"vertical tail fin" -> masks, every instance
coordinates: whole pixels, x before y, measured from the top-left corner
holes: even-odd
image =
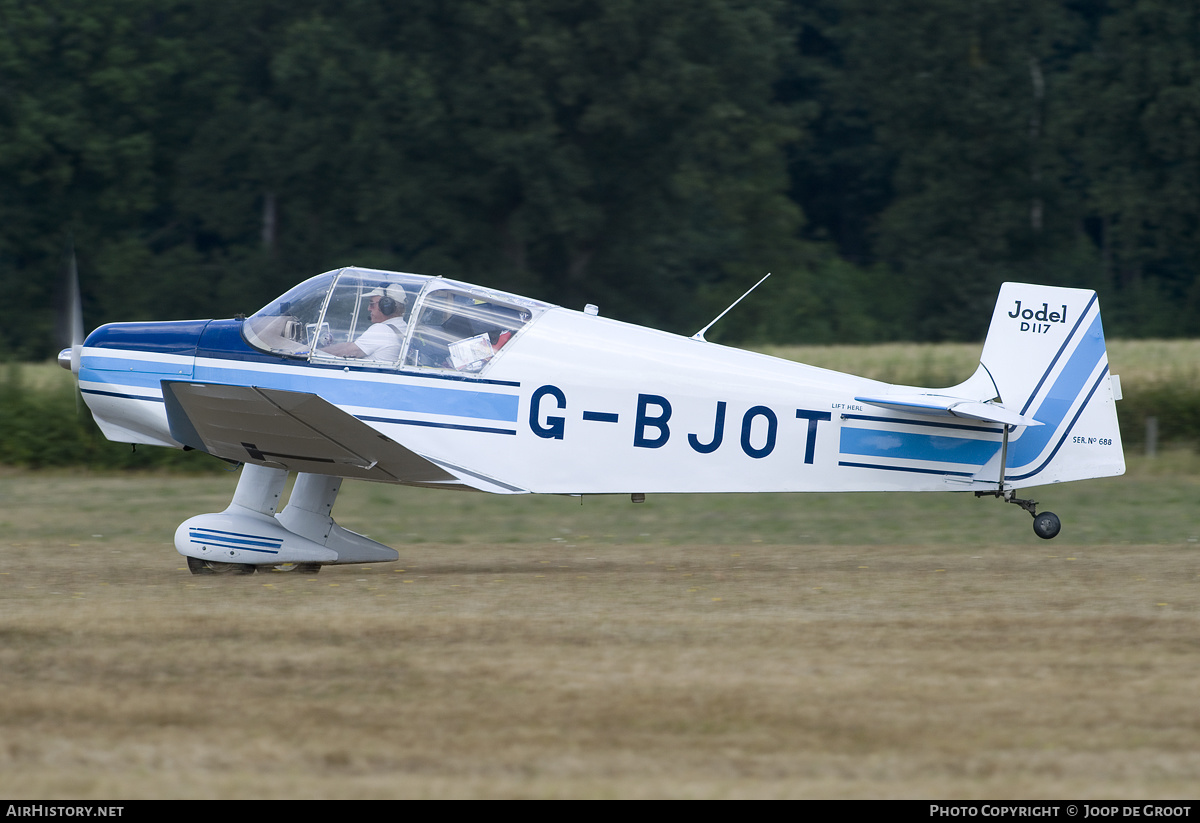
[[[981,366],[991,377],[1003,405],[1038,420],[1044,425],[1019,427],[1011,435],[1005,458],[1005,486],[1020,487],[1123,474],[1125,467],[1115,407],[1115,399],[1096,294],[1087,290],[1012,283],[1005,283],[1000,291],[981,358]],[[998,482],[1001,461],[999,454],[975,475],[976,480]]]

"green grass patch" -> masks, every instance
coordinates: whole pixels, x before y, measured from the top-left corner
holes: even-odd
[[[1065,546],[1159,544],[1200,551],[1200,523],[1195,516],[1195,501],[1200,491],[1200,456],[1181,450],[1152,459],[1132,456],[1126,476],[1032,488],[1025,494],[1062,518],[1063,532],[1050,542],[1035,537],[1030,517],[1017,506],[965,493],[842,493],[649,495],[645,503],[635,504],[625,495],[572,497],[545,495],[497,495],[410,488],[362,482],[345,482],[334,514],[339,523],[392,547],[487,545],[502,553],[506,547],[540,546],[561,551],[564,556],[586,557],[592,547],[618,545],[665,549],[699,544],[733,546],[871,546],[885,552],[896,545],[922,545],[967,552],[979,544],[1022,546],[1054,553]],[[37,471],[10,469],[0,474],[0,523],[11,541],[99,542],[118,546],[130,540],[151,540],[169,547],[176,525],[194,514],[221,511],[228,505],[240,474],[235,472],[189,477],[159,472]],[[69,505],[46,506],[46,500],[69,501]]]

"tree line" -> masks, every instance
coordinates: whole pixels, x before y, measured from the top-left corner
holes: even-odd
[[[57,350],[67,248],[78,253],[87,326],[120,319],[169,319],[250,313],[302,278],[350,264],[457,277],[578,308],[590,301],[610,316],[691,334],[768,271],[775,275],[708,334],[711,340],[789,342],[976,339],[984,333],[998,284],[1015,278],[1099,290],[1110,336],[1175,336],[1200,334],[1200,4],[1170,0],[890,0],[455,0],[42,0],[0,0],[0,356],[41,359]]]

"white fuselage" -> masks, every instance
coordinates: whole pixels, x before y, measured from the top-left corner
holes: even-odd
[[[965,490],[995,482],[996,478],[975,476],[1000,449],[1000,424],[904,414],[855,401],[855,396],[884,392],[887,384],[554,307],[532,322],[496,357],[483,377],[460,375],[441,370],[363,368],[349,360],[341,369],[297,359],[258,360],[234,352],[175,354],[89,345],[83,351],[80,388],[110,439],[178,446],[170,432],[158,382],[165,379],[272,388],[318,395],[406,447],[434,461],[460,467],[491,481],[479,487],[494,491],[576,494],[617,493],[896,490]]]

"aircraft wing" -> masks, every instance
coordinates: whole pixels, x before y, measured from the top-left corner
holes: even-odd
[[[361,479],[472,490],[524,491],[426,457],[412,451],[315,394],[266,388],[185,381],[162,381],[163,395],[172,436],[180,443],[227,460],[284,468],[293,471]]]
[[[907,413],[937,416],[950,416],[973,419],[1015,426],[1041,426],[1041,422],[1029,416],[1023,415],[998,403],[981,401],[934,394],[891,394],[876,396],[856,396],[856,401]]]

